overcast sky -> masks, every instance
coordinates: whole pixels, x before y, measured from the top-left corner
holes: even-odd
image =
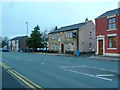
[[[86,21],[85,20],[85,18],[89,18],[88,19],[93,21],[93,23],[95,18],[96,18],[100,15],[109,10],[110,10],[118,8],[118,1],[120,0],[115,0],[104,2],[103,1],[99,2],[94,1],[90,2],[14,2],[11,0],[13,2],[4,2],[2,5],[2,35],[11,38],[18,36],[25,35],[27,34],[27,26],[25,22],[28,22],[29,32],[30,35],[32,29],[38,24],[40,27],[41,31],[44,31],[46,28],[48,31],[50,30],[56,26],[60,27],[64,26],[78,23]]]

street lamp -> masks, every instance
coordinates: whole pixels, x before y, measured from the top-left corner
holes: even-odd
[[[58,57],[60,54],[60,40],[61,40],[59,36],[58,39],[58,46],[59,44],[58,49]]]
[[[28,36],[28,22],[24,22],[27,24],[27,38]],[[28,51],[28,46],[27,48],[27,53]]]
[[[27,24],[27,37],[28,35],[28,22],[24,22]]]

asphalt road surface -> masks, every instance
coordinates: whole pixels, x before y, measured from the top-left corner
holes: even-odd
[[[38,84],[39,87],[44,88],[118,88],[118,82],[119,80],[117,72],[118,70],[118,64],[117,62],[105,61],[95,60],[91,60],[89,59],[89,55],[83,55],[79,57],[72,57],[60,56],[48,55],[44,55],[28,53],[21,53],[7,52],[3,52],[2,59],[3,63],[5,68],[9,70],[9,73],[13,73],[13,75],[11,74],[13,77],[23,85],[26,87],[31,86],[26,82],[28,81],[33,82],[34,86],[35,88]],[[8,81],[8,83],[12,83],[10,82]]]
[[[22,88],[23,90],[24,86],[23,85],[18,82],[20,81],[18,81],[12,76],[3,68],[2,71],[2,88]]]

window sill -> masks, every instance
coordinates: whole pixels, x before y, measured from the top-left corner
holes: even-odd
[[[116,50],[118,48],[107,48],[107,50]]]
[[[109,29],[106,31],[113,31],[118,29]]]

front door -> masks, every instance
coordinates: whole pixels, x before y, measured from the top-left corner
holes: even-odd
[[[103,40],[99,40],[98,43],[99,41],[99,54],[103,54]]]
[[[61,44],[61,53],[64,53],[64,44]]]

